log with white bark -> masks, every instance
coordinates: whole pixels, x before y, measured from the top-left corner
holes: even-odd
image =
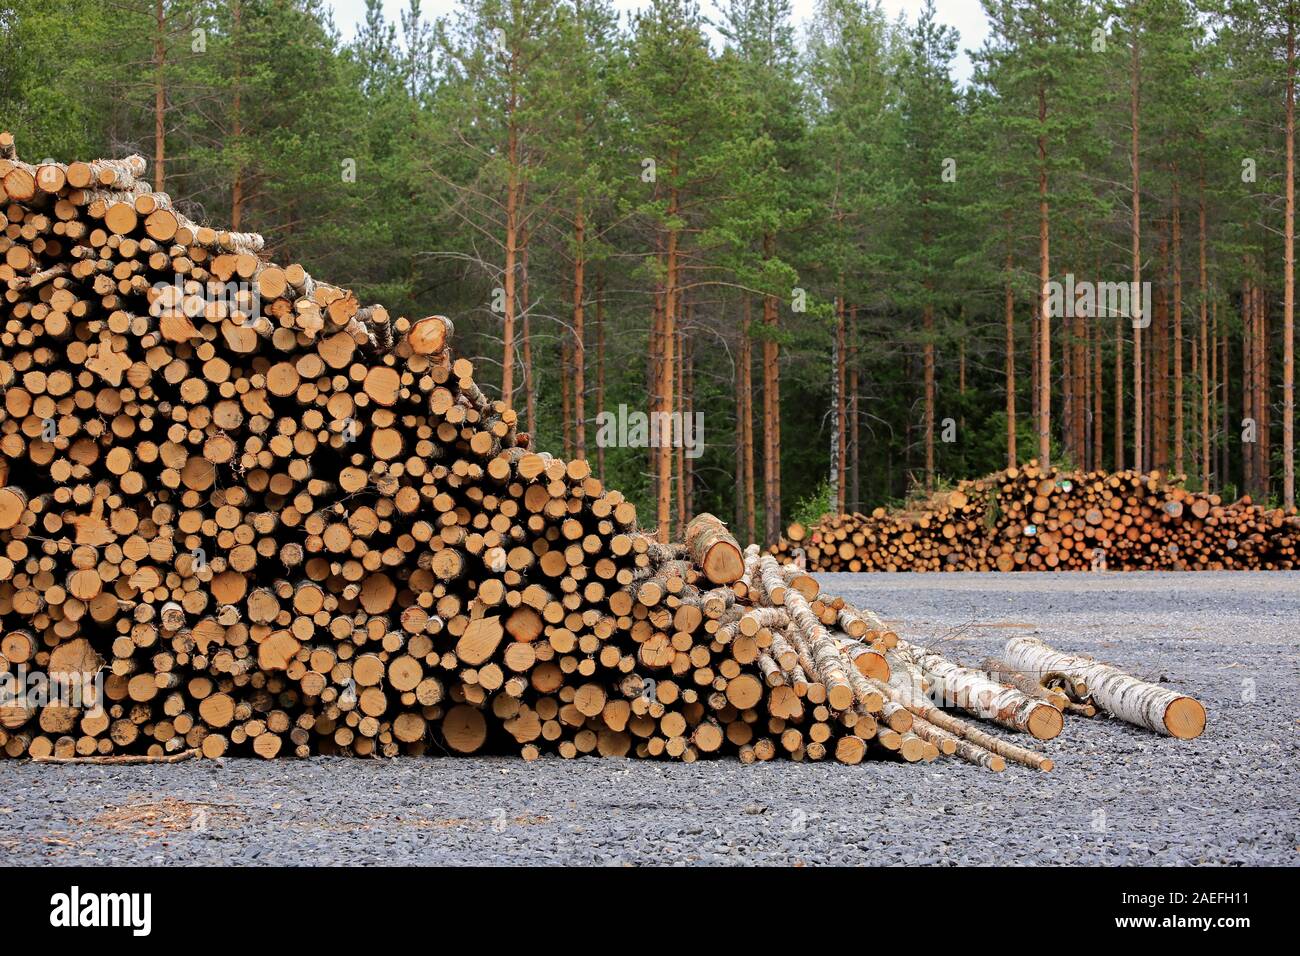
[[[914,685],[907,676],[905,666],[898,669],[888,683],[876,683],[890,699],[903,705],[916,716],[980,749],[1003,758],[1043,771],[1051,771],[1055,765],[1052,758],[1004,740],[984,731],[967,721],[943,711],[923,696],[916,693]],[[977,751],[959,749],[957,755],[971,762],[996,770],[1002,769],[979,755]]]
[[[1003,656],[1012,667],[1031,676],[1058,672],[1086,685],[1089,697],[1100,709],[1124,721],[1162,734],[1191,740],[1201,735],[1206,725],[1206,713],[1202,704],[1194,698],[1136,678],[1111,665],[1059,652],[1039,639],[1018,636],[1008,641]]]
[[[980,666],[993,680],[1014,687],[1029,696],[1047,701],[1059,710],[1066,710],[1070,699],[1062,692],[1046,688],[1037,680],[1019,672],[1004,661],[994,658],[985,658]]]
[[[744,565],[741,549],[722,521],[710,514],[704,513],[697,516],[687,525],[684,542],[696,565],[701,568],[709,581],[717,585],[731,584],[743,577]]]
[[[945,706],[954,707],[1009,728],[1030,734],[1039,740],[1049,740],[1059,735],[1063,726],[1061,712],[1046,701],[1029,696],[1017,689],[992,680],[982,671],[957,665],[934,651],[901,641],[898,648],[917,665],[933,683],[932,694],[940,694]]]

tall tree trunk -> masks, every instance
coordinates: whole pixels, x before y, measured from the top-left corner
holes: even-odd
[[[923,308],[923,326],[925,337],[923,352],[924,371],[925,459],[925,486],[928,492],[933,489],[935,476],[935,432],[936,416],[935,411],[936,397],[934,331],[934,307],[928,303]]]
[[[860,488],[860,455],[859,376],[857,348],[857,305],[851,305],[849,313],[848,342],[851,456],[850,461],[850,486],[851,510],[857,512],[861,509]]]
[[[1206,420],[1207,440],[1211,462],[1211,479],[1220,488],[1227,479],[1227,472],[1224,468],[1220,452],[1226,441],[1226,418],[1222,419],[1224,426],[1221,430],[1215,423],[1216,414],[1225,403],[1220,400],[1220,360],[1221,346],[1217,315],[1217,301],[1211,297],[1209,305],[1211,318],[1210,326],[1209,413]]]
[[[1035,435],[1035,439],[1028,453],[1031,457],[1035,454],[1037,447],[1036,437],[1039,419],[1039,411],[1041,395],[1040,383],[1040,365],[1039,361],[1040,349],[1039,320],[1039,311],[1035,300],[1035,308],[1031,314],[1029,323],[1030,355],[1031,363],[1030,376],[1031,414],[1031,426]]]
[[[1016,407],[1016,387],[1014,309],[1014,296],[1011,278],[1012,274],[1012,255],[1009,247],[1005,258],[1004,275],[1004,315],[1005,349],[1004,382],[1006,417],[1006,456],[1008,469],[1017,465]]]
[[[1208,491],[1210,487],[1211,461],[1210,422],[1210,365],[1208,327],[1207,229],[1204,189],[1204,171],[1202,162],[1198,183],[1198,264],[1200,368],[1198,373],[1200,380],[1200,432],[1201,450],[1200,465],[1202,489]]]
[[[681,439],[673,449],[673,456],[676,460],[677,474],[677,527],[686,528],[686,447],[685,437],[686,409],[686,331],[690,324],[690,302],[681,302],[681,322],[677,328],[677,420],[681,421]]]
[[[602,273],[597,274],[595,312],[597,358],[596,413],[598,417],[605,412],[605,330],[604,297],[605,280]],[[597,474],[603,484],[605,481],[605,448],[598,442],[597,449]]]
[[[1072,423],[1074,438],[1074,466],[1081,468],[1086,465],[1087,399],[1088,370],[1087,365],[1087,329],[1084,317],[1077,310],[1072,322],[1073,332],[1071,345],[1072,353],[1072,369],[1074,378]]]
[[[1218,373],[1216,377],[1216,390],[1222,392],[1222,396],[1218,401],[1221,417],[1221,428],[1219,440],[1220,464],[1220,482],[1226,482],[1230,474],[1230,461],[1229,444],[1227,437],[1230,433],[1230,345],[1227,333],[1221,334],[1217,313],[1218,301],[1212,299],[1211,310],[1215,338],[1218,343]]]
[[[1174,466],[1177,474],[1185,474],[1185,439],[1183,351],[1181,225],[1179,171],[1176,161],[1173,166],[1172,258],[1173,312],[1171,331],[1173,342],[1172,356],[1173,368],[1174,448]]]
[[[1283,377],[1283,506],[1289,509],[1295,508],[1294,414],[1294,315],[1295,293],[1294,277],[1295,159],[1294,155],[1296,58],[1295,13],[1294,3],[1289,2],[1287,8],[1287,46],[1285,203],[1284,234]]]
[[[765,329],[763,344],[764,404],[765,544],[770,545],[776,542],[781,533],[780,482],[780,410],[779,349],[777,340],[778,322],[777,302],[775,296],[765,294],[763,305],[763,322]],[[775,236],[768,232],[763,239],[764,259],[771,259],[775,250]]]
[[[1076,461],[1076,466],[1081,469],[1087,469],[1091,444],[1091,398],[1090,394],[1091,380],[1091,325],[1081,315],[1076,319],[1079,329],[1077,345],[1079,362],[1079,457]]]
[[[1256,393],[1255,406],[1258,417],[1255,472],[1257,486],[1261,495],[1267,495],[1269,480],[1267,443],[1269,434],[1268,383],[1269,374],[1267,340],[1264,318],[1264,288],[1256,282],[1253,286],[1254,318],[1255,330],[1253,336],[1255,352],[1254,378]]]
[[[682,386],[683,430],[689,421],[693,430],[695,373],[694,358],[694,341],[691,331],[693,327],[693,306],[692,316],[683,338],[684,353]],[[681,480],[685,488],[685,510],[682,517],[683,527],[695,517],[695,459],[688,455],[684,461]],[[698,443],[702,440],[702,434],[697,431],[690,432]]]
[[[840,377],[839,379],[841,339],[840,331],[843,313],[843,300],[839,295],[834,298],[835,324],[835,332],[832,339],[831,374],[831,406],[833,417],[830,438],[828,479],[829,485],[828,508],[834,512],[840,511],[837,507],[840,496],[840,463],[842,435],[839,426]]]
[[[1131,229],[1132,279],[1133,296],[1137,301],[1131,304],[1130,311],[1135,317],[1133,324],[1133,362],[1134,432],[1133,468],[1140,472],[1146,468],[1146,455],[1144,446],[1145,426],[1143,403],[1144,390],[1142,356],[1142,324],[1150,321],[1150,316],[1142,315],[1137,319],[1143,298],[1141,292],[1140,182],[1139,145],[1139,78],[1140,60],[1135,27],[1131,47],[1130,100],[1131,135],[1130,158],[1132,184],[1131,191],[1132,218]]]
[[[756,521],[756,485],[755,476],[753,418],[753,380],[752,373],[753,351],[751,301],[747,293],[744,298],[741,363],[743,406],[743,459],[744,465],[745,525],[748,542],[757,542]]]
[[[661,377],[661,397],[663,412],[658,452],[657,499],[657,521],[659,540],[666,543],[671,539],[672,473],[672,429],[669,413],[674,409],[674,384],[678,263],[680,234],[675,222],[680,209],[679,189],[674,185],[670,190],[666,219],[674,224],[668,231],[666,249],[666,284],[664,294],[663,325],[661,337],[662,358]],[[674,161],[672,172],[674,182],[679,172]]]
[[[662,285],[653,297],[651,332],[647,346],[647,353],[650,408],[651,415],[664,412],[664,397],[662,393],[663,380],[663,357],[662,340],[664,324],[664,303],[665,295]],[[650,485],[656,496],[656,514],[658,489],[659,459],[658,436],[652,427],[650,437],[650,446],[648,450]],[[652,422],[658,420],[652,416]]]
[[[1198,396],[1193,392],[1192,419],[1192,424],[1187,441],[1190,456],[1194,472],[1199,475],[1201,456],[1199,440],[1200,434],[1200,407]],[[1193,383],[1199,381],[1200,361],[1200,345],[1198,336],[1194,334],[1189,338],[1190,348],[1190,364],[1193,371]]]
[[[733,378],[734,421],[734,455],[733,484],[734,506],[733,518],[737,537],[741,537],[746,524],[745,503],[746,491],[745,468],[745,421],[746,395],[744,385],[744,363],[747,358],[747,329],[741,328],[741,340],[737,347]]]
[[[536,390],[531,337],[531,314],[529,255],[529,243],[525,241],[520,255],[521,285],[521,356],[525,391],[526,421],[530,435],[535,435],[536,427]]]
[[[847,306],[841,297],[837,324],[836,399],[836,430],[838,436],[836,462],[836,483],[837,495],[835,504],[837,513],[843,513],[846,509],[846,483],[848,434],[846,390],[847,382]]]
[[[1242,408],[1243,428],[1253,428],[1255,441],[1258,442],[1258,420],[1255,402],[1257,395],[1254,382],[1255,370],[1255,355],[1253,339],[1254,329],[1254,304],[1251,279],[1243,278],[1241,301],[1242,329]],[[1251,494],[1255,493],[1255,445],[1243,440],[1242,447],[1242,482],[1244,491]]]
[[[1258,394],[1255,405],[1260,415],[1260,431],[1256,445],[1257,455],[1255,473],[1262,496],[1267,497],[1273,492],[1273,468],[1271,468],[1270,439],[1273,432],[1273,408],[1270,404],[1269,388],[1272,356],[1269,347],[1269,315],[1264,286],[1256,284],[1255,289],[1255,341],[1256,361],[1255,384]]]
[[[959,342],[959,357],[958,365],[959,377],[958,388],[961,401],[961,415],[958,423],[959,429],[964,430],[965,422],[964,412],[967,387],[967,353],[965,336]]]
[[[1048,294],[1048,284],[1050,280],[1050,257],[1048,187],[1046,136],[1042,129],[1047,117],[1046,91],[1041,84],[1038,88],[1038,116],[1040,131],[1037,140],[1039,164],[1039,289],[1038,312],[1040,344],[1039,351],[1038,456],[1042,468],[1050,467],[1051,409],[1051,327]]]
[[[502,400],[508,405],[513,404],[514,378],[514,328],[516,312],[516,280],[520,215],[519,202],[520,185],[517,166],[519,153],[518,136],[511,106],[508,136],[508,176],[506,210],[503,321]]]
[[[155,28],[153,49],[154,81],[154,192],[165,192],[166,127],[165,122],[166,101],[165,90],[166,46],[166,22],[164,6],[164,0],[155,0]]]
[[[651,422],[656,421],[655,413],[663,413],[662,376],[663,351],[662,346],[665,288],[661,282],[652,296],[652,319],[646,347],[646,378]],[[659,458],[658,438],[652,423],[647,449],[649,484],[655,495],[657,513]],[[656,238],[658,274],[662,275],[665,263],[663,234]]]
[[[1169,255],[1168,223],[1161,223],[1158,230],[1160,238],[1157,277],[1157,297],[1155,315],[1153,319],[1150,369],[1151,413],[1149,438],[1147,444],[1149,459],[1148,468],[1165,471],[1168,465],[1169,433],[1168,344],[1170,316],[1167,284]]]
[[[572,346],[570,336],[562,331],[559,337],[559,373],[561,396],[561,421],[563,453],[566,459],[574,457],[573,449],[572,380]]]
[[[1092,425],[1092,469],[1098,471],[1103,469],[1104,428],[1103,397],[1102,326],[1094,321],[1090,323],[1093,327],[1093,383],[1092,394],[1093,402]]]
[[[1075,410],[1075,382],[1073,360],[1073,321],[1062,316],[1061,329],[1058,343],[1060,359],[1062,396],[1061,411],[1058,427],[1060,431],[1063,454],[1067,460],[1073,458],[1075,454],[1074,440]]]
[[[1113,423],[1114,443],[1113,468],[1117,471],[1124,470],[1125,454],[1124,436],[1125,432],[1124,411],[1124,347],[1125,335],[1124,324],[1129,318],[1121,315],[1117,317],[1114,364],[1113,405]]]
[[[242,59],[240,39],[242,15],[242,0],[232,0],[232,28],[230,42],[234,58],[234,79],[232,91],[232,112],[231,145],[234,149],[235,165],[232,189],[230,228],[233,233],[241,230],[244,199],[244,171],[240,152],[243,133],[242,102]]]
[[[577,459],[586,459],[585,414],[585,250],[585,237],[586,223],[582,198],[578,197],[575,221],[575,248],[573,304],[573,404],[574,426],[574,454]]]

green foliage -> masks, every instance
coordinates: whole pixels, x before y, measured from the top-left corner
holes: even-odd
[[[780,346],[782,494],[789,516],[808,520],[827,507],[836,297],[855,304],[856,335],[848,341],[860,420],[857,508],[904,499],[925,465],[923,354],[934,349],[937,423],[952,419],[956,440],[935,442],[937,474],[966,478],[1006,464],[1005,294],[1011,292],[1017,443],[1022,459],[1035,454],[1030,352],[1037,308],[1040,198],[1048,206],[1051,275],[1125,281],[1130,267],[1130,62],[1138,44],[1143,275],[1170,287],[1171,264],[1162,260],[1176,184],[1181,201],[1184,356],[1189,447],[1200,385],[1189,354],[1202,303],[1215,314],[1229,361],[1211,405],[1214,487],[1242,488],[1239,436],[1215,425],[1241,408],[1240,286],[1247,275],[1267,290],[1272,330],[1281,329],[1285,50],[1296,7],[1239,0],[981,0],[992,29],[964,88],[951,75],[957,41],[928,2],[907,21],[892,21],[873,0],[819,0],[807,24],[795,24],[789,0],[723,0],[711,23],[691,0],[653,0],[623,18],[611,0],[462,0],[444,17],[411,0],[394,23],[373,0],[355,37],[339,37],[324,0],[165,0],[159,27],[154,0],[12,0],[0,5],[0,126],[14,130],[24,158],[83,158],[137,151],[153,159],[157,87],[164,89],[166,188],[196,220],[263,231],[272,251],[403,315],[448,314],[488,390],[500,381],[502,319],[491,303],[504,275],[505,188],[513,178],[523,188],[519,305],[529,327],[539,447],[562,448],[561,394],[574,368],[561,362],[561,343],[573,344],[575,270],[582,261],[588,457],[592,457],[598,381],[605,407],[648,411],[654,389],[651,326],[671,235],[681,262],[679,324],[691,346],[692,403],[706,415],[704,454],[692,461],[694,510],[736,513],[736,362],[746,321],[754,351],[756,469],[762,506],[762,343]],[[1087,329],[1101,366],[1103,461],[1112,461],[1115,355],[1132,345],[1125,329],[1109,321]],[[605,478],[651,514],[650,449],[605,448]],[[1053,321],[1053,457],[1062,459],[1062,350],[1075,332]],[[1197,211],[1205,201],[1208,291],[1198,292]],[[1127,427],[1131,431],[1131,351],[1121,352]],[[776,299],[778,324],[762,324],[763,296]],[[1245,182],[1244,158],[1259,171]]]
[[[799,523],[807,527],[817,523],[824,516],[833,511],[831,500],[832,489],[829,481],[824,480],[809,494],[799,499],[790,515],[790,523]]]

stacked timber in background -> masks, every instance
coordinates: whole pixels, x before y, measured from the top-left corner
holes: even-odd
[[[1300,521],[1295,514],[1256,505],[1247,498],[1227,504],[1216,495],[1189,491],[1157,473],[1067,472],[1040,468],[1032,462],[937,493],[898,512],[878,508],[870,514],[829,515],[810,528],[795,523],[771,552],[782,557],[802,557],[810,570],[835,571],[1195,570],[1300,568]]]

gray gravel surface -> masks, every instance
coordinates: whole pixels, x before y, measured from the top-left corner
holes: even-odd
[[[745,767],[730,759],[693,763],[545,759],[529,765],[509,758],[194,762],[144,767],[41,766],[0,760],[0,857],[14,863],[91,864],[603,864],[607,865],[979,863],[1206,864],[1300,864],[1297,693],[1300,689],[1300,573],[826,575],[826,588],[874,608],[915,640],[940,644],[957,660],[977,662],[1013,634],[1038,634],[1061,648],[1088,653],[1197,696],[1208,707],[1209,729],[1192,743],[1163,738],[1114,721],[1068,719],[1064,734],[1044,747],[1058,762],[1050,774],[1014,767],[999,775],[947,760],[917,767],[878,761],[854,767],[773,762]]]

